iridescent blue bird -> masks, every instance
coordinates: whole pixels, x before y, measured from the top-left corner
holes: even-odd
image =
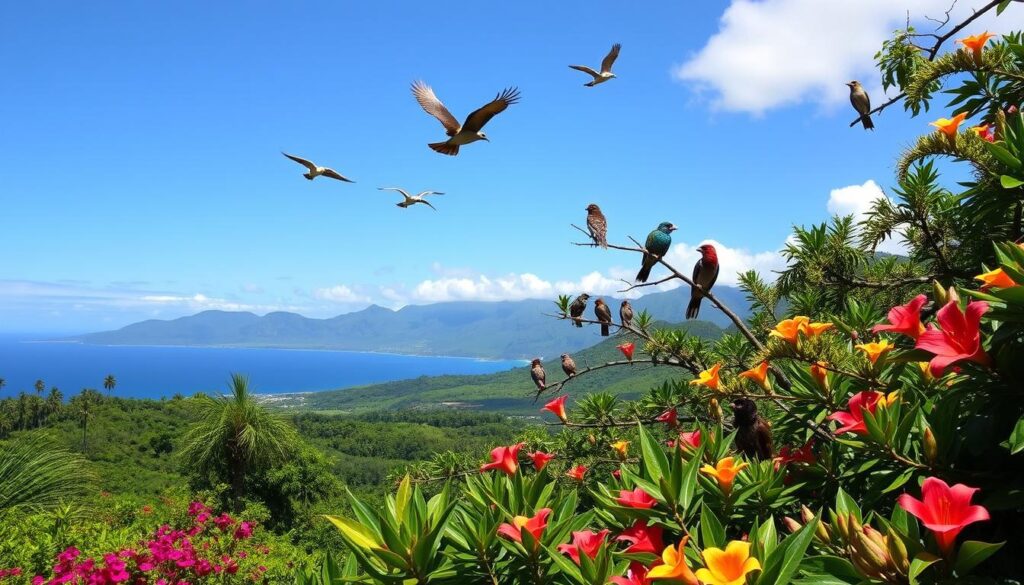
[[[643,256],[642,266],[636,277],[636,281],[641,283],[646,282],[650,274],[652,267],[657,263],[658,259],[664,256],[668,251],[671,245],[671,232],[677,229],[671,222],[662,222],[657,228],[648,235],[644,246],[647,251]]]

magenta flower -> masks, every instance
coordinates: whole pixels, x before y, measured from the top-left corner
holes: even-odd
[[[950,556],[957,536],[966,526],[972,523],[989,519],[989,513],[983,506],[970,504],[972,497],[980,489],[958,484],[951,487],[940,478],[930,477],[923,480],[921,501],[905,493],[898,498],[898,504],[909,513],[920,519],[925,526],[934,533],[937,544],[945,555]]]
[[[607,528],[597,533],[590,531],[578,531],[572,533],[573,540],[572,544],[559,544],[558,551],[564,554],[568,554],[578,565],[580,561],[580,553],[582,552],[592,559],[596,557],[598,551],[605,542],[606,538],[610,531]]]
[[[842,411],[831,414],[826,418],[839,422],[841,426],[834,431],[836,435],[851,432],[861,435],[867,434],[867,429],[864,420],[864,411],[874,414],[879,400],[884,394],[874,391],[861,391],[848,400],[848,411]]]
[[[948,366],[959,361],[972,361],[987,367],[991,361],[981,345],[980,332],[980,318],[989,308],[988,303],[981,301],[968,302],[966,312],[962,312],[956,301],[952,300],[937,312],[936,318],[941,328],[937,329],[931,325],[919,336],[915,347],[935,354],[930,363],[931,374],[936,377],[940,377]]]
[[[657,555],[661,553],[665,546],[663,542],[663,528],[659,526],[648,526],[646,520],[636,520],[633,525],[625,530],[614,540],[630,543],[629,547],[622,552],[627,554],[632,553],[649,553]]]
[[[873,334],[884,331],[903,334],[916,340],[925,330],[920,319],[921,309],[928,299],[925,295],[920,294],[904,305],[893,307],[888,313],[889,324],[876,325],[872,330]]]

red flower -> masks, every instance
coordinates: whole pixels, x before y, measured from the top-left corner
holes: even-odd
[[[801,463],[812,464],[816,462],[816,458],[813,452],[813,439],[798,449],[793,449],[788,445],[782,447],[779,452],[779,455],[773,459],[774,467],[776,471],[783,465],[791,463]]]
[[[679,432],[679,441],[681,445],[685,447],[688,446],[695,449],[700,447],[702,440],[701,429],[688,432]]]
[[[888,313],[888,319],[891,324],[882,324],[874,326],[871,332],[876,333],[883,331],[889,331],[901,334],[916,339],[925,331],[920,319],[921,308],[927,302],[927,297],[922,294],[915,297],[905,305],[893,307]]]
[[[494,448],[491,452],[491,463],[482,465],[480,469],[482,473],[493,469],[498,469],[504,472],[508,475],[514,475],[518,469],[518,453],[524,443],[519,443],[514,445]]]
[[[848,411],[837,412],[829,415],[827,419],[837,421],[842,425],[834,431],[836,435],[851,432],[862,435],[867,434],[866,427],[863,414],[865,410],[873,414],[876,410],[879,399],[884,396],[881,392],[871,391],[863,391],[848,399]]]
[[[528,454],[532,461],[535,469],[539,472],[546,466],[549,461],[555,458],[555,455],[538,451],[533,453]]]
[[[656,422],[663,422],[667,424],[671,428],[675,428],[678,424],[678,414],[677,409],[674,407],[664,412],[655,419]]]
[[[624,490],[620,490],[620,494],[616,501],[620,505],[627,507],[643,509],[650,509],[658,502],[641,488],[637,487],[632,491]]]
[[[979,489],[969,487],[963,484],[957,484],[951,487],[939,478],[929,477],[924,480],[922,487],[922,500],[918,500],[904,492],[898,499],[898,503],[902,508],[922,521],[925,526],[934,533],[936,541],[944,554],[949,555],[952,551],[957,535],[968,525],[975,522],[989,519],[989,513],[984,507],[970,504],[970,500]]]
[[[547,521],[551,511],[549,508],[539,509],[533,517],[517,516],[513,519],[513,523],[504,523],[499,526],[497,533],[513,541],[522,543],[522,529],[524,529],[532,535],[535,540],[539,541],[543,532],[547,525]]]
[[[611,472],[612,477],[616,479],[621,479],[621,470],[617,469],[616,469]]]
[[[969,302],[964,313],[954,299],[939,310],[936,317],[942,330],[930,326],[918,339],[915,347],[935,354],[930,363],[932,376],[939,377],[950,364],[963,360],[972,361],[985,366],[989,365],[990,359],[982,347],[980,339],[980,318],[989,308],[988,303],[981,301]]]
[[[625,343],[616,346],[620,351],[625,356],[628,361],[632,361],[635,347],[635,344],[631,342]]]
[[[577,481],[581,481],[582,483],[585,474],[588,470],[587,466],[582,465],[578,465],[570,469],[566,474],[567,476]]]
[[[622,552],[627,553],[649,553],[657,555],[661,553],[665,546],[662,538],[664,529],[660,526],[648,526],[646,520],[636,520],[631,527],[623,531],[615,540],[630,543],[629,547]]]
[[[543,408],[555,414],[562,422],[567,422],[566,410],[564,405],[568,397],[567,395],[563,395],[545,404]]]
[[[611,577],[611,582],[617,585],[650,585],[651,581],[647,577],[648,568],[638,561],[632,561],[629,566],[626,576],[619,576]],[[654,564],[660,564],[660,560]]]
[[[580,560],[580,552],[582,552],[592,559],[595,558],[599,549],[605,542],[606,538],[610,531],[607,528],[597,533],[590,531],[578,531],[572,533],[573,539],[572,544],[562,544],[558,546],[558,551],[564,554],[568,554],[578,565]]]

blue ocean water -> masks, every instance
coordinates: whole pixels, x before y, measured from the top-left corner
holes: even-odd
[[[412,378],[427,375],[492,373],[523,365],[518,361],[489,361],[466,358],[409,356],[385,354],[315,350],[90,345],[71,343],[25,341],[26,337],[0,337],[0,378],[7,380],[0,392],[0,397],[16,395],[21,390],[32,392],[35,380],[43,379],[48,389],[56,385],[67,397],[87,387],[103,391],[102,383],[106,375],[113,374],[117,380],[114,396],[140,398],[169,398],[176,393],[190,395],[198,391],[211,393],[227,391],[231,372],[237,372],[249,376],[251,387],[258,393],[321,391],[359,385]]]

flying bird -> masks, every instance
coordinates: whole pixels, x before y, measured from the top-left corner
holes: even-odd
[[[495,99],[470,114],[461,125],[438,98],[430,87],[420,80],[412,84],[412,91],[417,101],[426,112],[440,121],[449,137],[447,141],[427,144],[431,149],[439,153],[454,156],[458,154],[460,146],[480,140],[489,141],[482,128],[489,120],[509,106],[518,102],[520,95],[517,88],[507,88],[497,95]]]
[[[562,369],[566,376],[570,378],[576,376],[577,367],[575,362],[572,357],[568,354],[561,354],[561,365]]]
[[[636,281],[641,283],[646,282],[649,277],[652,267],[657,263],[658,259],[664,256],[668,251],[671,245],[671,232],[677,229],[671,222],[663,222],[647,236],[644,248],[648,251],[643,254],[642,266],[636,277]]]
[[[572,320],[576,327],[582,328],[583,326],[581,318],[586,308],[589,297],[588,293],[582,293],[572,302],[569,308],[569,313],[572,318]]]
[[[734,426],[736,433],[734,442],[737,449],[743,453],[746,457],[761,460],[771,459],[773,455],[773,446],[772,435],[769,424],[758,414],[756,405],[750,398],[740,398],[733,401],[731,405],[734,413]]]
[[[306,167],[309,171],[302,175],[308,180],[312,180],[319,176],[323,176],[350,183],[354,182],[332,169],[327,167],[319,166],[308,160],[282,152],[284,156]]]
[[[429,191],[424,191],[414,196],[400,188],[394,187],[390,187],[386,188],[378,188],[379,190],[396,191],[402,194],[405,200],[396,204],[398,207],[407,208],[419,203],[425,204],[436,211],[436,208],[423,197],[430,195],[443,195],[443,192]]]
[[[595,244],[603,248],[607,249],[608,245],[607,240],[607,222],[605,217],[598,205],[592,203],[585,208],[588,213],[587,218],[587,226],[591,237]]]
[[[617,43],[612,46],[610,51],[604,58],[601,64],[601,71],[598,72],[587,66],[579,65],[569,65],[570,68],[586,73],[594,78],[593,80],[583,85],[590,87],[603,83],[617,76],[610,71],[619,54],[621,48],[621,44]]]
[[[620,319],[623,327],[632,327],[632,320],[634,316],[633,308],[628,300],[623,300],[620,306]]]
[[[540,392],[546,389],[546,374],[541,361],[539,358],[534,358],[531,363],[531,377]]]
[[[611,311],[607,304],[599,297],[595,302],[594,312],[601,325],[601,336],[609,336],[609,327],[612,321]]]
[[[860,120],[865,130],[873,129],[874,125],[871,119],[870,114],[871,108],[870,103],[870,99],[867,93],[858,81],[854,80],[845,84],[850,87],[850,100],[854,108],[861,116]]]
[[[710,291],[717,279],[719,272],[719,264],[716,250],[712,244],[703,244],[696,250],[701,253],[701,258],[696,262],[692,275],[693,282],[701,287],[701,291],[691,286],[691,294],[689,303],[686,310],[686,319],[695,319],[698,315],[704,292]]]

